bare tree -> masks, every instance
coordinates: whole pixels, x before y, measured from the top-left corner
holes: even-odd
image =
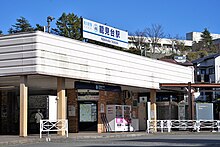
[[[152,48],[151,51],[151,58],[155,58],[156,48],[158,45],[158,41],[159,43],[160,39],[165,37],[162,26],[157,24],[152,24],[151,27],[147,27],[145,30],[146,37],[148,37],[148,41],[150,42]]]
[[[136,49],[137,50],[138,50],[142,56],[143,49],[144,51],[147,47],[146,40],[146,36],[144,31],[140,31],[138,30],[135,32],[130,34],[129,38],[133,46],[134,45]]]
[[[181,54],[183,50],[184,52],[185,44],[185,43],[182,37],[179,37],[178,33],[177,35],[173,37],[169,34],[168,33],[167,37],[170,41],[172,49],[172,54],[178,54],[178,52],[181,52]]]
[[[189,48],[186,48],[185,43],[186,42],[182,39],[180,39],[176,41],[175,45],[176,47],[176,51],[179,51],[180,53],[185,55],[186,53],[187,55],[187,50],[189,50]]]
[[[178,35],[177,35],[174,37],[169,34],[168,33],[167,38],[168,38],[170,43],[171,43],[172,53],[173,54],[177,52],[176,47],[176,43],[178,39]]]

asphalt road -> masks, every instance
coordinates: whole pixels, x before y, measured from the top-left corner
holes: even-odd
[[[220,134],[205,134],[199,135],[201,134],[194,135],[188,134],[190,135],[180,135],[159,134],[155,135],[151,135],[142,137],[118,138],[112,138],[92,139],[85,139],[79,140],[71,138],[65,139],[52,140],[49,142],[43,142],[32,144],[23,144],[7,146],[10,147],[60,147],[99,147],[103,146],[112,147],[110,146],[118,147],[127,146],[125,147],[144,146],[205,146],[220,147]]]

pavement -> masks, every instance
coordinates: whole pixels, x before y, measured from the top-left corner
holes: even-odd
[[[156,135],[160,134],[161,135],[181,135],[194,134],[194,135],[211,133],[213,134],[213,132],[191,132],[185,131],[169,132],[171,133],[165,132],[163,133],[159,132],[155,133],[151,133],[149,134],[144,131],[145,132],[121,132],[105,133],[87,132],[73,133],[69,133],[69,135],[68,139],[78,140],[87,139],[97,139],[116,138],[126,138],[139,137]],[[0,135],[0,147],[10,145],[27,144],[32,143],[45,142],[55,140],[64,140],[68,138],[65,136],[59,136],[56,134],[47,134],[43,134],[42,138],[39,137],[39,134],[30,134],[26,137],[19,137],[19,135]],[[215,132],[214,134],[219,135],[220,135],[220,133],[219,132]]]
[[[0,147],[2,147],[8,145],[26,144],[31,143],[44,142],[53,140],[58,139],[65,139],[68,137],[64,136],[60,136],[56,134],[49,134],[49,137],[47,133],[42,135],[42,138],[39,137],[39,134],[28,134],[28,136],[26,137],[19,137],[19,135],[0,135]],[[124,132],[106,133],[87,132],[81,132],[79,133],[69,133],[68,136],[69,139],[77,140],[84,139],[92,139],[111,138],[115,138],[137,137],[149,135],[145,132]]]

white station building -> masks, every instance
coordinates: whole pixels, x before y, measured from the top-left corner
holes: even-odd
[[[46,33],[37,31],[18,34],[6,35],[0,37],[0,87],[1,127],[1,134],[7,134],[16,133],[24,137],[34,129],[33,113],[40,108],[46,119],[50,118],[51,112],[48,112],[48,107],[55,107],[57,119],[68,119],[69,127],[69,132],[77,132],[87,130],[94,130],[100,133],[106,131],[106,125],[102,114],[110,114],[112,111],[108,105],[130,105],[129,116],[135,119],[140,119],[139,122],[143,123],[138,112],[139,104],[134,104],[139,101],[138,93],[143,92],[149,92],[151,104],[150,108],[151,114],[149,119],[156,120],[156,92],[160,90],[159,83],[183,83],[194,82],[194,69],[191,67],[186,67],[136,55],[108,48],[71,39]],[[53,106],[43,101],[52,96],[56,96],[57,103]],[[124,94],[127,90],[131,94]],[[116,114],[115,118],[121,115]],[[59,134],[64,135],[65,131]],[[116,123],[123,123],[117,121],[116,119]],[[123,125],[117,125],[122,127]]]

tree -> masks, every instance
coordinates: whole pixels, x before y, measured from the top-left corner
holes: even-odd
[[[21,17],[15,20],[17,21],[14,26],[13,24],[12,26],[9,30],[9,32],[8,30],[9,34],[17,33],[22,32],[34,31],[34,29],[30,24],[28,20],[23,17]]]
[[[44,31],[44,26],[39,25],[41,24],[36,24],[36,28],[33,29],[36,31]]]
[[[178,51],[180,51],[181,54],[186,54],[192,49],[190,48],[186,48],[185,43],[185,41],[183,40],[176,40],[176,47]]]
[[[152,24],[151,27],[148,27],[145,29],[146,37],[148,37],[149,40],[152,47],[151,52],[151,58],[155,58],[156,48],[158,45],[158,41],[159,43],[160,39],[165,37],[162,26],[157,24]]]
[[[209,54],[216,53],[217,51],[217,49],[215,45],[214,47],[212,40],[212,35],[211,37],[210,33],[207,28],[205,28],[201,35],[201,40],[198,42],[193,42],[192,49],[193,49],[193,53],[198,55],[194,57],[200,58],[204,56],[207,56]]]
[[[172,54],[178,53],[177,52],[176,43],[179,37],[178,36],[177,34],[175,37],[173,37],[169,34],[168,33],[167,38],[168,38],[170,43],[171,43],[172,50]]]
[[[1,36],[3,32],[0,30],[0,34]]]
[[[203,50],[195,52],[189,52],[187,55],[188,60],[191,61],[195,60],[199,58],[202,58],[208,55],[207,51]]]
[[[202,33],[201,38],[201,43],[203,48],[209,53],[216,53],[217,52],[217,48],[216,47],[213,43],[212,36],[211,37],[210,33],[206,27]]]
[[[212,35],[211,37],[210,33],[207,28],[205,28],[201,35],[201,40],[198,42],[194,42],[192,48],[193,46],[193,50],[195,51],[206,50],[209,54],[212,53],[216,53],[217,49],[216,48],[213,44],[212,39]]]
[[[142,55],[142,52],[147,50],[148,46],[146,42],[146,36],[144,31],[140,31],[138,30],[135,32],[130,34],[129,37],[130,41],[133,46],[129,48],[129,52],[137,54]]]
[[[82,39],[81,32],[81,20],[78,16],[73,13],[68,13],[70,14],[63,13],[61,17],[57,20],[56,25],[57,25],[57,29],[52,29],[53,31],[59,35],[67,37],[74,39],[82,40],[80,39]]]
[[[212,35],[211,37],[210,33],[207,28],[205,28],[201,35],[201,41],[203,45],[204,48],[210,48],[212,44]]]

